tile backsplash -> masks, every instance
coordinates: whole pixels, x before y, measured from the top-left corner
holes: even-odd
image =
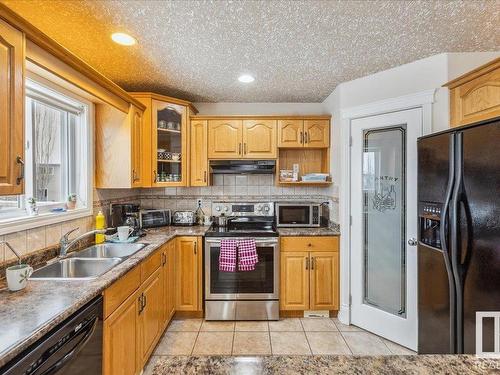
[[[142,189],[140,196],[140,203],[142,208],[165,208],[173,210],[195,210],[198,198],[202,200],[202,207],[206,215],[211,215],[211,202],[219,200],[263,200],[278,201],[289,200],[328,201],[330,205],[330,219],[337,223],[338,211],[338,199],[333,187],[311,187],[305,186],[283,187],[274,185],[274,175],[249,175],[217,174],[213,176],[212,186],[202,187],[187,187]]]
[[[0,240],[4,239],[23,255],[31,254],[43,249],[57,246],[62,234],[76,227],[80,227],[80,233],[93,229],[95,216],[100,209],[107,217],[111,203],[122,203],[127,202],[140,203],[142,208],[167,208],[173,210],[195,210],[197,206],[197,200],[202,199],[202,207],[206,215],[211,215],[211,205],[213,201],[222,200],[260,200],[281,201],[285,200],[314,201],[328,201],[330,206],[330,219],[334,222],[338,222],[338,193],[335,186],[323,187],[309,187],[305,186],[283,187],[274,185],[274,175],[248,175],[218,174],[213,176],[212,186],[202,187],[186,187],[130,189],[104,189],[94,190],[93,199],[93,215],[78,219],[17,232],[0,236]],[[13,261],[15,257],[4,245],[0,245],[0,264]]]

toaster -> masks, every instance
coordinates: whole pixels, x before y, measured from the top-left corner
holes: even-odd
[[[175,211],[172,216],[172,225],[183,226],[188,226],[195,225],[196,221],[195,212],[193,211]]]

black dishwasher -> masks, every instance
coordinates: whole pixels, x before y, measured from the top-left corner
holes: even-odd
[[[103,298],[99,296],[87,304],[15,358],[4,367],[0,369],[0,374],[11,375],[67,375],[80,375],[87,374],[98,375],[102,373],[102,304]]]

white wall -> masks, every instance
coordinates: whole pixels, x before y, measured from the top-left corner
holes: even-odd
[[[327,97],[323,103],[325,112],[332,115],[332,149],[331,164],[332,176],[336,186],[340,185],[341,157],[340,131],[342,123],[341,116],[341,111],[347,108],[364,105],[386,99],[394,98],[431,89],[436,90],[432,114],[432,131],[435,132],[447,129],[449,125],[449,108],[448,89],[441,86],[449,81],[495,58],[500,56],[500,52],[472,52],[468,53],[443,53],[419,60],[354,80],[342,83]]]
[[[284,114],[289,115],[310,115],[327,114],[322,103],[238,103],[234,102],[204,103],[193,103],[198,110],[200,115],[280,115]]]

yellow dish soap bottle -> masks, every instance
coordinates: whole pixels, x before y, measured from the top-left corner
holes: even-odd
[[[105,217],[102,212],[103,211],[99,211],[95,219],[95,228],[96,230],[105,229]],[[95,243],[97,244],[104,243],[105,241],[105,235],[103,234],[96,234],[95,237]]]

